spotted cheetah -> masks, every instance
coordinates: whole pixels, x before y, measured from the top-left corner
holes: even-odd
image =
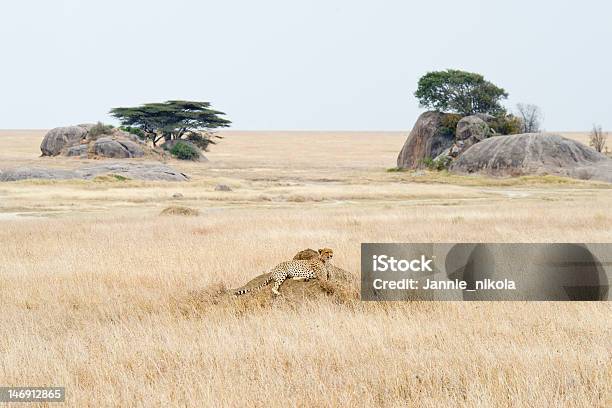
[[[333,250],[326,248],[318,249],[318,257],[306,260],[293,260],[282,262],[272,269],[269,277],[260,285],[256,287],[242,289],[236,292],[235,295],[241,295],[252,291],[261,289],[273,281],[275,281],[271,291],[276,295],[280,294],[279,289],[283,282],[288,278],[300,281],[306,281],[310,279],[319,279],[326,280],[329,278],[327,264],[333,257]]]

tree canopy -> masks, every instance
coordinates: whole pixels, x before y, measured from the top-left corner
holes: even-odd
[[[212,130],[217,128],[228,127],[232,122],[222,117],[225,113],[211,109],[209,102],[184,101],[180,100],[171,100],[161,103],[149,103],[136,107],[123,107],[115,108],[110,111],[111,115],[119,120],[123,126],[139,129],[144,132],[145,137],[151,139],[154,146],[162,138],[166,140],[186,138],[199,142],[200,146],[204,148],[210,143],[214,144]]]
[[[419,100],[421,106],[435,110],[453,112],[463,115],[472,115],[478,113],[497,115],[505,113],[505,109],[501,104],[501,100],[507,98],[507,92],[488,81],[480,74],[451,69],[444,71],[438,71],[430,72],[419,79],[418,86],[415,95]]]

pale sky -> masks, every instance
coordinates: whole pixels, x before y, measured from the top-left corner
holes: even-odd
[[[409,130],[421,110],[413,95],[419,77],[429,71],[452,68],[478,72],[511,94],[506,106],[512,109],[518,101],[541,106],[546,130],[589,130],[594,122],[612,130],[612,3],[605,0],[505,1],[483,0],[410,1],[406,0],[249,0],[13,0],[2,0],[0,8],[0,128],[46,128],[101,120],[113,123],[107,112],[112,108],[173,99],[205,100],[228,114],[234,129],[373,130]]]

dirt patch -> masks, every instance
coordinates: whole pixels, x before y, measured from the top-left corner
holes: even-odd
[[[177,206],[171,206],[164,209],[160,214],[164,216],[196,216],[200,215],[199,210],[187,207]]]

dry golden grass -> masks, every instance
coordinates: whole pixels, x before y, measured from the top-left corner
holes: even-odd
[[[344,294],[295,303],[284,301],[239,304],[210,301],[221,288],[237,287],[303,248],[328,246],[335,250],[334,264],[358,274],[360,242],[565,242],[569,241],[612,242],[612,190],[609,185],[555,178],[489,179],[390,171],[405,134],[290,134],[233,132],[209,154],[210,164],[170,163],[195,177],[187,183],[102,180],[94,181],[29,181],[0,184],[0,385],[65,385],[69,406],[530,406],[609,406],[612,393],[611,303],[479,302],[361,303]],[[40,133],[0,133],[0,167],[26,164],[76,166],[81,160],[35,158]],[[159,217],[162,208],[179,205],[199,210],[200,217]],[[213,191],[218,182],[233,186],[231,194]],[[30,148],[19,147],[22,137]]]

